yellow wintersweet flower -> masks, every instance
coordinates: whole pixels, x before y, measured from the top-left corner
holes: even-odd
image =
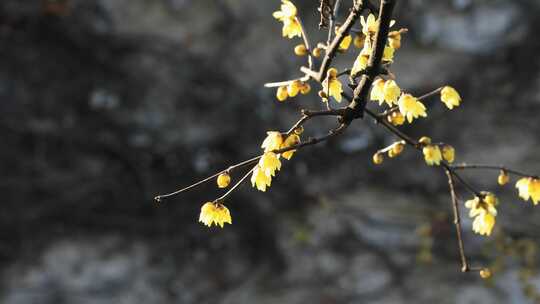
[[[383,52],[383,56],[382,60],[385,61],[389,62],[393,62],[394,52],[395,54],[395,49],[389,46],[385,46],[385,48]]]
[[[301,37],[302,33],[301,25],[296,18],[297,10],[293,3],[287,0],[282,0],[281,10],[273,13],[273,17],[284,23],[282,31],[283,37],[292,38],[296,36]]]
[[[288,84],[287,89],[287,93],[289,97],[295,97],[299,93],[301,89],[303,84],[302,83],[300,80],[295,80]]]
[[[507,172],[503,170],[501,170],[497,180],[499,185],[503,186],[509,182],[510,178]]]
[[[300,144],[300,139],[299,135],[295,134],[291,134],[286,138],[281,147],[282,148],[287,148],[298,144],[299,142]],[[295,149],[293,150],[292,150],[284,152],[281,154],[285,159],[290,160],[295,152],[297,150]]]
[[[361,34],[357,34],[354,39],[353,42],[353,43],[355,46],[355,47],[359,48],[359,49],[364,47],[365,40],[365,36]]]
[[[384,88],[385,82],[383,79],[379,78],[372,82],[372,87],[370,95],[370,99],[373,100],[378,101],[380,106],[381,105],[382,105],[384,101]]]
[[[231,178],[229,174],[227,173],[223,173],[218,176],[216,181],[219,188],[226,188],[230,184]]]
[[[518,180],[516,184],[516,188],[517,188],[519,193],[519,197],[526,201],[530,198],[535,206],[540,200],[540,179],[536,179],[531,177],[526,177]]]
[[[279,86],[276,92],[276,96],[279,101],[284,101],[288,98],[287,87],[288,86]]]
[[[442,155],[440,149],[437,145],[427,145],[422,149],[426,163],[431,166],[436,165],[440,165],[440,163],[442,159]]]
[[[481,235],[485,235],[489,236],[495,224],[495,218],[497,214],[497,211],[495,207],[497,203],[497,198],[491,193],[486,193],[483,199],[476,197],[474,199],[466,201],[465,205],[469,210],[470,208],[469,217],[474,218],[473,223],[473,231]]]
[[[444,159],[445,160],[449,163],[453,163],[455,159],[455,150],[452,146],[448,145],[444,145],[442,148],[442,155]]]
[[[364,16],[360,16],[360,20],[362,27],[362,31],[364,35],[368,36],[371,34],[375,34],[378,29],[378,21],[376,17],[372,14],[369,14],[366,20]]]
[[[387,118],[388,122],[389,122],[396,126],[403,125],[404,121],[405,123],[405,117],[399,112],[395,111],[393,112],[387,116]]]
[[[414,119],[420,117],[418,116],[426,117],[427,115],[425,106],[416,98],[409,94],[402,94],[398,101],[399,110],[402,114],[402,115],[406,117],[410,124]]]
[[[389,80],[385,82],[383,91],[384,95],[384,99],[389,106],[392,106],[393,104],[397,104],[397,101],[401,93],[401,89],[400,88],[394,80]]]
[[[350,35],[346,35],[348,36],[345,36],[339,46],[338,50],[342,52],[345,52],[349,47],[352,41],[352,36]]]
[[[280,170],[281,166],[281,162],[278,155],[272,152],[267,152],[263,154],[263,155],[260,159],[258,164],[261,170],[262,169],[266,175],[270,177],[275,175],[275,171]]]
[[[461,101],[461,98],[459,94],[454,88],[449,86],[445,86],[441,91],[441,100],[449,109],[453,109],[455,107],[459,106]]]
[[[367,66],[369,61],[369,55],[365,55],[361,54],[355,59],[355,61],[353,64],[350,75],[354,76],[355,75],[359,72],[366,69]]]
[[[389,46],[395,49],[399,49],[401,46],[401,31],[390,31],[388,35],[388,42]]]
[[[283,137],[281,133],[277,131],[267,131],[267,136],[264,140],[261,146],[264,150],[264,152],[269,152],[280,149],[281,146],[283,142]]]
[[[257,188],[260,191],[264,192],[266,191],[266,187],[271,185],[271,176],[268,176],[265,172],[265,170],[264,170],[257,165],[254,170],[252,174],[251,180],[252,186]]]
[[[341,94],[342,94],[343,91],[341,82],[337,79],[337,70],[334,68],[330,68],[327,73],[327,78],[322,82],[324,94],[328,92],[329,95],[334,97],[334,98],[337,102],[341,102],[342,98]]]
[[[222,229],[225,223],[232,224],[232,221],[230,213],[227,207],[219,203],[211,202],[207,202],[202,206],[200,214],[199,221],[200,222],[209,227],[213,224],[219,225]]]

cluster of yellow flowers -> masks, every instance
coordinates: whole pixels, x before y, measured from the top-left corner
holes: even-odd
[[[267,136],[260,147],[264,149],[264,154],[260,159],[258,164],[255,167],[251,179],[252,186],[263,192],[266,191],[267,187],[271,186],[272,177],[274,177],[276,172],[281,169],[281,164],[280,157],[290,160],[296,150],[294,149],[281,153],[276,153],[275,151],[292,147],[300,143],[300,137],[298,133],[302,133],[299,129],[285,137],[282,133],[275,131],[271,131],[267,132]]]
[[[223,227],[225,223],[232,224],[231,216],[228,208],[221,204],[216,202],[207,202],[202,206],[199,218],[199,222],[201,222],[205,225],[209,227],[213,224],[217,226]]]
[[[393,158],[401,154],[404,150],[405,146],[405,142],[401,141],[398,141],[387,147],[378,151],[374,154],[372,159],[374,163],[378,165],[381,164],[384,160],[384,153],[387,153],[388,157]]]
[[[303,95],[307,94],[311,91],[311,87],[310,86],[307,82],[303,82],[299,80],[294,80],[287,85],[278,87],[276,94],[277,99],[280,101],[284,101],[288,98],[297,96],[299,92]]]
[[[473,231],[478,234],[483,235],[489,236],[491,233],[495,224],[495,218],[497,215],[497,211],[495,207],[498,203],[498,200],[494,194],[488,192],[484,192],[481,197],[477,196],[473,199],[466,201],[465,206],[470,209],[469,214],[470,218],[474,218],[473,223]]]
[[[282,22],[283,22],[283,26],[282,31],[283,37],[287,37],[290,39],[296,36],[301,37],[302,35],[302,29],[300,23],[296,17],[297,13],[297,9],[294,4],[287,0],[282,0],[281,10],[277,11],[273,13],[273,17]]]
[[[419,143],[423,146],[422,150],[424,157],[426,163],[431,166],[436,165],[440,165],[440,163],[443,159],[449,163],[453,163],[455,159],[455,150],[452,146],[445,144],[432,144],[430,137],[423,137],[419,139]]]

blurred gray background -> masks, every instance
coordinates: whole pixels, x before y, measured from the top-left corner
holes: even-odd
[[[0,207],[0,302],[10,304],[263,303],[535,303],[527,297],[540,289],[540,276],[535,275],[534,257],[527,263],[517,254],[500,249],[500,245],[519,240],[539,241],[540,209],[518,199],[512,182],[504,188],[496,186],[497,172],[472,172],[466,175],[480,189],[495,191],[501,198],[496,234],[489,239],[473,235],[463,209],[466,249],[473,265],[497,265],[494,279],[483,282],[476,273],[460,274],[447,183],[443,172],[427,167],[417,153],[410,151],[377,167],[371,164],[371,153],[396,139],[368,121],[356,121],[340,138],[302,151],[284,165],[267,194],[245,185],[226,201],[235,223],[223,229],[209,229],[196,222],[201,204],[221,194],[212,183],[156,206],[153,195],[176,189],[258,153],[265,130],[286,130],[297,119],[299,107],[321,108],[315,88],[311,94],[280,104],[264,83],[299,77],[298,67],[306,63],[292,54],[293,47],[301,41],[281,38],[281,25],[270,16],[281,4],[276,0],[74,0],[70,1],[6,0],[0,1],[0,190],[3,198]],[[462,106],[450,113],[435,98],[430,101],[429,118],[403,130],[414,136],[428,135],[456,146],[458,161],[505,164],[533,173],[540,174],[539,18],[540,2],[535,0],[507,1],[457,0],[451,1],[401,0],[396,11],[397,26],[410,28],[392,68],[402,88],[418,96],[446,83],[457,87],[464,99]],[[295,1],[312,39],[321,39],[326,34],[318,31],[317,1]],[[335,123],[326,117],[306,125],[306,135],[320,135]],[[350,66],[358,50],[353,47],[335,63],[340,69]],[[459,188],[462,200],[469,195]]]

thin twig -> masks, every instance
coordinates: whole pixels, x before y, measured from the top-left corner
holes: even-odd
[[[458,242],[458,246],[461,264],[461,272],[468,272],[470,269],[465,253],[463,240],[462,235],[462,231],[460,215],[459,206],[456,194],[453,180],[453,176],[449,170],[445,170],[448,180],[453,209],[454,219],[454,224],[456,229],[456,233]]]
[[[223,202],[225,198],[233,192],[239,185],[243,183],[246,178],[254,171],[256,167],[254,167],[246,173],[238,182],[225,193],[214,201],[217,202]]]
[[[480,164],[469,164],[464,163],[460,164],[452,165],[451,168],[455,170],[479,169],[494,170],[499,170],[512,174],[523,177],[529,177],[538,178],[538,176],[533,175],[512,169],[510,169],[505,166],[490,165]]]

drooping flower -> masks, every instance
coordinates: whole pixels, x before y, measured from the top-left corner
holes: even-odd
[[[399,49],[401,46],[401,36],[402,30],[398,30],[400,31],[393,31],[389,32],[388,37],[388,42],[389,46],[395,49]]]
[[[276,97],[279,101],[283,102],[284,101],[288,98],[287,87],[288,86],[279,86],[276,92]]]
[[[229,209],[222,204],[214,202],[206,202],[201,208],[201,210],[199,218],[199,222],[201,222],[205,225],[209,227],[213,224],[218,225],[223,228],[225,223],[232,224],[232,220]]]
[[[272,152],[267,152],[263,154],[263,155],[260,159],[258,164],[260,169],[262,169],[266,175],[271,177],[274,176],[276,171],[280,170],[281,166],[281,162],[278,155]]]
[[[323,88],[323,91],[334,98],[337,102],[341,102],[342,98],[342,96],[341,95],[343,91],[341,82],[337,79],[337,70],[334,68],[330,68],[327,73],[327,76],[325,80],[324,80],[322,84]]]
[[[431,166],[436,165],[440,165],[440,163],[442,159],[442,155],[439,146],[435,145],[427,145],[422,149],[424,157],[426,163]]]
[[[264,152],[269,152],[280,149],[281,146],[283,142],[283,137],[281,133],[277,131],[267,131],[267,136],[264,140],[261,146],[264,150]]]
[[[415,118],[422,117],[426,117],[427,115],[425,106],[416,98],[409,94],[402,94],[398,101],[399,111],[406,117],[408,122],[411,123]]]
[[[374,81],[373,81],[370,95],[370,99],[373,100],[378,101],[380,106],[381,105],[382,105],[384,101],[384,88],[385,82],[383,79],[379,78]]]
[[[367,18],[364,18],[364,16],[360,16],[360,20],[362,27],[362,33],[367,36],[372,35],[378,30],[378,21],[376,17],[372,14],[369,14]]]
[[[519,193],[519,197],[526,201],[530,198],[535,206],[540,200],[540,179],[536,179],[531,177],[525,177],[518,180],[516,184],[516,188],[517,188]]]
[[[453,109],[455,107],[459,106],[461,102],[461,98],[459,94],[454,88],[449,86],[445,86],[441,91],[441,100],[449,109]]]
[[[271,186],[271,176],[268,176],[262,168],[261,169],[259,165],[257,165],[254,170],[252,174],[251,180],[252,186],[257,188],[260,191],[265,192],[267,187]]]
[[[400,112],[396,111],[393,112],[387,116],[387,120],[395,126],[397,126],[401,125],[405,122],[405,118]]]
[[[478,196],[473,199],[466,201],[465,206],[470,209],[469,214],[470,218],[474,218],[473,223],[473,231],[481,235],[490,235],[495,224],[495,218],[497,215],[497,211],[495,207],[498,202],[497,198],[491,193],[485,193],[483,198],[478,197]]]
[[[455,150],[452,146],[448,145],[444,145],[442,148],[442,153],[443,159],[447,161],[449,163],[453,163],[455,159]]]
[[[300,144],[300,139],[299,135],[295,134],[291,134],[285,139],[281,147],[282,148],[288,148],[298,144],[299,142]],[[284,152],[281,154],[285,159],[290,160],[295,152],[297,150],[295,149],[293,150],[291,150]]]
[[[510,179],[509,175],[505,170],[501,170],[497,180],[499,185],[503,186],[504,185],[508,183]]]
[[[393,62],[394,52],[395,54],[395,49],[389,46],[386,46],[383,52],[383,55],[382,60],[388,62]]]
[[[225,172],[225,173],[220,174],[217,178],[216,182],[219,188],[225,188],[229,186],[231,179],[230,175],[229,174]]]
[[[400,88],[394,80],[389,80],[385,82],[383,91],[384,95],[384,99],[389,106],[392,106],[393,104],[397,104],[397,101],[401,93],[401,89]]]
[[[283,27],[282,31],[283,37],[287,37],[290,39],[296,36],[301,37],[302,33],[302,28],[296,17],[297,13],[297,9],[293,3],[287,0],[282,0],[281,10],[277,11],[273,13],[273,17],[282,22],[283,22]]]
[[[354,76],[359,72],[366,69],[369,62],[370,55],[371,51],[371,44],[369,39],[365,39],[364,41],[364,45],[360,53],[355,60],[353,64],[350,75]]]

